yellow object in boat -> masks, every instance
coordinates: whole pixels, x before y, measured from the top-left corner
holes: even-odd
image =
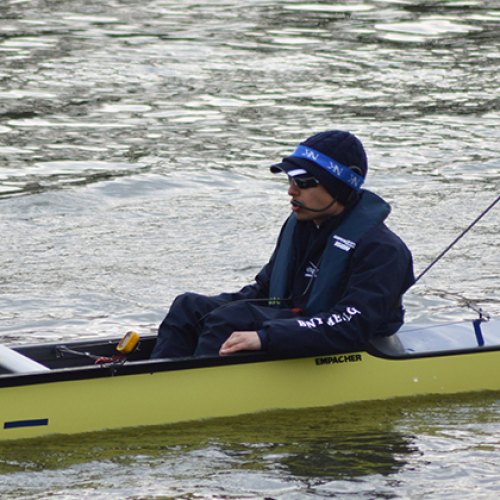
[[[120,341],[116,347],[116,349],[119,353],[123,355],[127,355],[131,353],[137,346],[141,337],[134,331],[128,331],[125,335]]]

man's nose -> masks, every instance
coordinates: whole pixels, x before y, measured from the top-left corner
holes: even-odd
[[[288,194],[289,196],[293,196],[299,194],[300,190],[297,186],[292,180],[289,184],[288,190]]]

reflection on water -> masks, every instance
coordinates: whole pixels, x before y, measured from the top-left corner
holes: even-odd
[[[68,499],[94,492],[115,492],[115,497],[125,493],[130,497],[152,493],[181,498],[183,494],[204,496],[251,498],[261,495],[284,498],[292,494],[318,497],[367,491],[385,496],[399,484],[402,497],[423,495],[441,488],[459,492],[453,471],[459,465],[464,483],[473,482],[478,475],[485,479],[495,474],[500,451],[497,435],[500,423],[498,395],[481,394],[450,398],[423,398],[341,406],[336,408],[266,413],[247,417],[214,420],[205,422],[92,434],[56,439],[50,438],[0,445],[0,494],[14,491],[20,495],[45,491],[47,480],[55,491],[65,491]],[[470,463],[474,456],[487,456],[479,471]],[[498,486],[485,480],[483,492],[498,492]],[[419,483],[422,473],[426,477]]]
[[[499,194],[499,89],[500,9],[496,1],[417,1],[371,0],[338,2],[281,0],[202,2],[195,0],[93,0],[33,1],[3,0],[0,9],[0,341],[10,344],[95,336],[118,336],[131,328],[147,333],[154,331],[175,295],[189,289],[205,293],[236,289],[251,280],[268,258],[281,224],[289,211],[285,182],[270,175],[267,169],[311,133],[328,128],[348,128],[360,136],[367,147],[370,166],[367,187],[385,196],[394,208],[388,222],[411,246],[418,274]],[[408,498],[444,489],[461,498],[484,487],[487,495],[495,491],[498,422],[493,418],[494,400],[478,398],[450,404],[452,409],[423,403],[405,406],[371,406],[365,419],[364,408],[269,416],[152,430],[77,439],[45,440],[41,456],[38,443],[0,447],[1,498],[57,493],[65,499],[92,493],[115,496],[155,497],[160,489],[168,497],[258,497],[399,496]],[[465,303],[499,314],[498,212],[496,208],[406,295],[407,320],[455,320],[477,316]]]
[[[412,449],[409,438],[396,433],[382,431],[378,433],[368,433],[358,432],[354,434],[340,435],[333,441],[323,440],[308,442],[279,460],[280,464],[291,474],[296,477],[315,478],[323,480],[352,479],[373,474],[389,475],[397,472],[404,464],[404,455],[411,453]]]

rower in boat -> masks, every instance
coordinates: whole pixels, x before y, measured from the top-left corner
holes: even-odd
[[[200,313],[192,325],[194,351],[216,317],[226,321],[227,327],[244,325],[245,318],[260,311],[262,320],[248,336],[262,343],[250,355],[222,346],[222,354],[236,352],[234,356],[207,355],[164,358],[150,353],[159,346],[157,335],[141,337],[130,331],[122,339],[93,339],[9,347],[0,345],[0,441],[198,420],[274,410],[322,407],[354,402],[433,394],[453,394],[477,391],[500,391],[500,321],[477,309],[480,316],[472,321],[423,325],[407,324],[391,335],[402,322],[401,295],[413,276],[410,253],[401,241],[385,227],[382,219],[367,230],[363,216],[378,212],[385,202],[361,189],[344,203],[333,197],[330,179],[305,162],[288,164],[305,158],[301,148],[274,168],[287,173],[291,183],[289,192],[297,208],[285,224],[272,258],[254,283],[238,293],[203,299],[193,295],[193,304],[205,301],[208,312]],[[414,279],[417,283],[467,232],[499,202],[499,196]],[[336,133],[328,132],[323,135],[326,145],[310,139],[302,144],[315,161],[323,161],[311,148],[324,154]],[[343,205],[340,216],[323,214],[317,200],[327,201],[319,187],[323,187],[335,203]],[[316,273],[300,275],[311,255],[319,259]],[[237,322],[239,304],[255,307]],[[301,296],[294,295],[301,283],[309,283]],[[317,234],[315,240],[295,239],[304,234]],[[329,309],[318,306],[334,298],[339,297]],[[343,261],[338,242],[346,246]],[[407,276],[397,267],[406,262]],[[366,343],[366,348],[345,348]],[[398,260],[395,255],[398,248],[403,254]],[[243,332],[231,337],[248,337]],[[232,311],[232,317],[220,314]],[[252,350],[246,343],[244,350]]]
[[[159,328],[158,338],[152,353],[153,359],[193,356],[229,355],[242,351],[263,351],[272,355],[289,356],[317,355],[366,350],[373,340],[393,335],[403,325],[404,309],[402,303],[403,294],[415,281],[411,253],[403,241],[386,226],[385,221],[390,211],[390,205],[376,194],[362,188],[368,169],[367,157],[361,141],[351,132],[332,130],[316,134],[299,144],[293,153],[271,168],[272,173],[287,173],[292,213],[284,223],[273,255],[251,284],[234,293],[225,293],[215,296],[186,293],[177,297]]]

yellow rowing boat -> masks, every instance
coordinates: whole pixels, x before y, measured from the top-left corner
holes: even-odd
[[[323,356],[288,359],[272,358],[261,353],[219,357],[149,360],[149,355],[155,340],[153,336],[141,339],[139,347],[126,357],[116,355],[117,339],[95,339],[62,344],[32,345],[0,350],[0,440],[10,440],[56,434],[70,434],[120,428],[164,424],[254,413],[277,409],[293,409],[331,406],[349,402],[385,399],[430,394],[447,394],[500,389],[500,321],[476,322],[420,327],[405,326],[396,336],[377,342],[365,352],[339,353]],[[20,368],[16,369],[15,362],[4,361],[10,356],[18,359]],[[94,360],[101,356],[106,357],[104,362],[95,365]]]

